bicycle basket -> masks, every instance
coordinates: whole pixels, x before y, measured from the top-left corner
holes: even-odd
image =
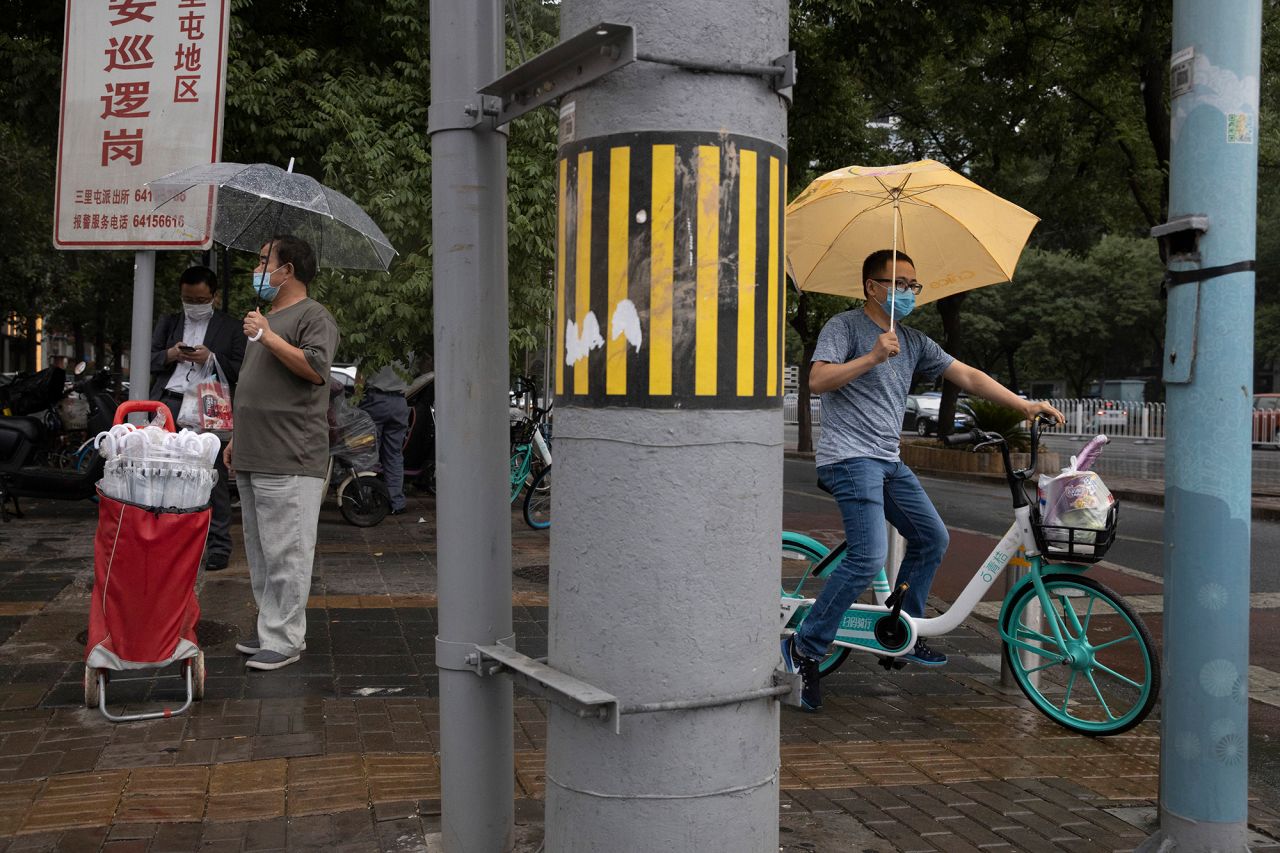
[[[510,426],[510,440],[513,450],[518,445],[527,445],[531,443],[534,423],[530,418],[524,417],[513,419]]]
[[[1044,523],[1038,507],[1032,506],[1032,530],[1038,548],[1045,559],[1053,562],[1094,563],[1102,559],[1114,541],[1117,527],[1119,504],[1118,500],[1109,507],[1104,525],[1101,529],[1078,527]]]

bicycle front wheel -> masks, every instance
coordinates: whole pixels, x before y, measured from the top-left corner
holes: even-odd
[[[1158,697],[1160,682],[1159,663],[1153,639],[1140,617],[1120,596],[1090,577],[1054,573],[1043,578],[1049,601],[1049,612],[1042,613],[1035,587],[1027,583],[1005,607],[1001,630],[1015,642],[1005,641],[1004,655],[1022,691],[1040,711],[1065,728],[1090,736],[1114,735],[1132,729],[1148,716]],[[1056,637],[1049,620],[1057,624],[1063,640]]]
[[[552,482],[551,475],[552,467],[548,466],[540,471],[526,492],[523,507],[523,513],[525,521],[532,529],[548,529],[551,524],[551,494]]]
[[[812,545],[784,539],[782,543],[781,566],[781,591],[783,595],[800,595],[804,583],[812,577],[816,567],[829,552],[825,546],[818,544],[816,548]],[[832,645],[828,653],[819,664],[819,675],[824,678],[840,667],[846,660],[850,651],[849,647]],[[807,612],[807,607],[796,614],[793,627],[798,626]],[[789,585],[795,592],[788,593]]]

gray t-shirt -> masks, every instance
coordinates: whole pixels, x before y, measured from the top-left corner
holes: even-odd
[[[900,345],[900,354],[878,365],[846,385],[821,395],[821,431],[816,451],[816,463],[819,467],[859,456],[893,461],[899,458],[899,438],[906,400],[915,373],[933,381],[955,361],[938,344],[919,331],[897,324],[895,329]],[[836,315],[822,328],[812,360],[840,364],[871,352],[878,338],[884,331],[861,308]]]
[[[339,342],[339,332],[334,318],[320,303],[308,298],[283,309],[271,311],[267,316],[272,331],[304,351],[308,364],[326,381],[317,385],[298,376],[258,341],[247,344],[234,401],[234,423],[233,468],[249,472],[325,477],[328,460],[328,412],[330,367]]]

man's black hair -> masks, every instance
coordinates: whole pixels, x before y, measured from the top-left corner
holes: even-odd
[[[275,255],[279,265],[290,264],[293,268],[293,276],[307,286],[311,283],[317,273],[317,261],[312,247],[304,240],[293,235],[279,235],[272,238],[271,250]]]
[[[208,267],[197,265],[189,268],[182,273],[179,281],[180,285],[206,283],[212,296],[218,291],[218,279],[216,273]]]
[[[894,249],[883,249],[871,253],[864,261],[862,269],[862,284],[864,292],[866,298],[866,280],[879,277],[890,269],[893,261]],[[914,261],[899,249],[896,253],[900,262],[910,263],[914,267]]]

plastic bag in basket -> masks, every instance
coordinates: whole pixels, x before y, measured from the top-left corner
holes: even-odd
[[[1099,475],[1091,471],[1070,471],[1052,478],[1041,476],[1038,486],[1038,495],[1046,542],[1069,543],[1072,535],[1062,527],[1075,529],[1074,541],[1078,550],[1086,554],[1091,552],[1090,548],[1081,549],[1079,544],[1095,542],[1095,534],[1087,531],[1102,531],[1106,529],[1108,516],[1115,499]]]

